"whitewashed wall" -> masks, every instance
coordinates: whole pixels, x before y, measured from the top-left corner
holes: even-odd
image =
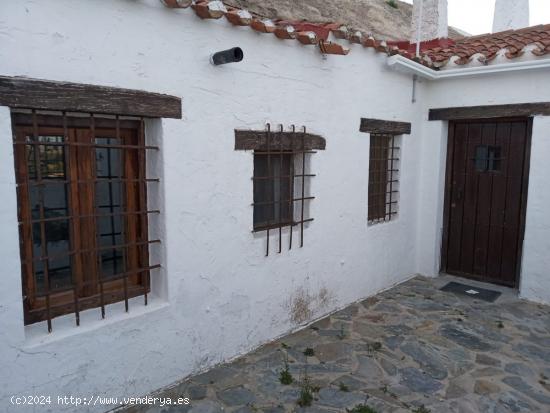
[[[547,100],[550,91],[541,74],[519,75],[418,85],[418,103],[411,104],[411,76],[387,71],[384,56],[355,45],[350,55],[322,57],[316,49],[230,25],[227,21],[202,21],[189,10],[168,10],[155,0],[129,1],[31,0],[0,2],[0,74],[142,89],[182,96],[184,119],[147,122],[147,139],[163,148],[149,159],[150,176],[161,176],[162,186],[150,193],[150,204],[164,210],[160,218],[151,220],[151,231],[163,238],[163,248],[151,252],[164,266],[154,277],[151,305],[145,308],[139,299],[132,300],[129,315],[118,304],[107,308],[107,320],[101,320],[98,309],[82,314],[82,326],[77,329],[71,316],[54,319],[54,332],[48,336],[44,323],[23,327],[11,130],[8,110],[0,107],[0,194],[0,263],[0,364],[4,368],[0,385],[0,409],[10,411],[9,396],[22,394],[139,396],[249,350],[295,328],[289,303],[299,294],[307,295],[315,318],[405,280],[417,272],[436,276],[438,269],[446,129],[442,122],[427,122],[427,108],[433,107]],[[266,122],[303,125],[327,139],[327,149],[312,156],[312,171],[318,175],[312,182],[311,216],[316,220],[305,230],[305,247],[265,257],[265,236],[252,236],[252,154],[233,151],[233,128],[262,129]],[[367,227],[367,196],[369,136],[358,131],[361,116],[413,122],[412,134],[402,138],[400,216],[395,222]],[[245,59],[242,63],[213,68],[208,61],[210,53],[235,46],[243,47]],[[524,262],[522,287],[547,281],[536,251]],[[526,248],[547,233],[531,231],[544,210],[529,205]],[[533,146],[548,151],[543,124],[537,118]],[[530,202],[543,184],[543,172],[531,182]],[[532,160],[532,167],[544,165],[543,157]],[[318,299],[322,290],[327,290],[329,301]]]
[[[163,186],[150,202],[159,203],[164,211],[159,220],[152,217],[151,226],[163,236],[163,269],[154,282],[156,297],[147,309],[138,301],[126,316],[118,305],[107,309],[107,319],[101,322],[98,309],[84,313],[81,327],[75,328],[72,315],[53,320],[53,334],[46,335],[44,323],[23,328],[10,125],[4,108],[0,131],[3,202],[0,208],[0,260],[3,264],[0,293],[0,361],[9,370],[1,377],[0,406],[9,408],[8,396],[21,393],[123,396],[141,395],[253,348],[297,327],[291,320],[290,301],[302,292],[310,297],[313,319],[413,276],[416,270],[416,206],[420,149],[417,131],[403,138],[400,216],[395,222],[367,227],[367,202],[369,135],[358,131],[361,116],[418,123],[418,105],[411,104],[411,77],[386,71],[384,56],[356,45],[349,56],[321,56],[316,48],[231,26],[227,21],[201,21],[191,10],[176,11],[163,8],[158,1],[102,1],[47,0],[0,3],[0,74],[142,89],[182,96],[184,119],[148,123],[148,139],[161,142],[163,160],[152,155],[150,165],[161,175]],[[265,234],[252,235],[252,153],[234,151],[234,128],[263,129],[266,122],[306,125],[309,131],[326,137],[327,149],[312,156],[312,171],[317,174],[310,189],[316,198],[310,206],[314,222],[306,228],[304,249],[295,248],[276,254],[277,238],[273,236],[271,256],[265,257]],[[210,53],[235,46],[244,48],[244,62],[215,68],[208,63]],[[326,288],[328,301],[318,296]]]
[[[540,102],[548,101],[550,96],[550,85],[547,69],[524,72],[492,75],[432,82],[426,84],[422,113],[421,186],[422,190],[418,210],[418,271],[426,275],[438,275],[440,266],[440,251],[443,220],[444,185],[446,160],[447,122],[427,122],[429,108]],[[520,296],[527,299],[540,302],[550,303],[550,269],[547,252],[550,246],[550,218],[547,212],[550,200],[548,186],[550,147],[549,117],[534,117],[533,127],[527,213],[520,281]]]

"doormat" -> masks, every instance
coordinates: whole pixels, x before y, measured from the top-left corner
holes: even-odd
[[[450,282],[440,289],[441,291],[452,292],[460,295],[464,295],[489,302],[494,302],[501,294],[501,292],[485,289],[464,284],[455,282]]]

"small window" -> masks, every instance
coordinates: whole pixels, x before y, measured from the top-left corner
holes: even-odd
[[[497,172],[501,170],[501,146],[479,145],[475,149],[475,157],[474,161],[476,170],[479,172]]]
[[[278,242],[274,243],[279,254],[283,251],[283,244],[287,242],[289,251],[296,244],[303,248],[304,242],[304,228],[315,219],[310,216],[310,202],[316,198],[310,194],[310,180],[316,176],[310,172],[312,155],[326,147],[326,142],[323,137],[307,132],[305,127],[298,129],[293,125],[286,130],[281,124],[275,132],[268,122],[265,130],[235,130],[235,150],[253,150],[253,232],[266,231],[265,256],[269,255],[273,245],[270,234],[278,234]],[[298,238],[293,232],[298,232]],[[288,240],[283,242],[283,237]]]
[[[33,111],[32,114],[13,113],[14,154],[18,189],[18,202],[25,317],[25,324],[46,320],[51,332],[51,319],[62,314],[74,313],[79,324],[79,311],[100,306],[104,317],[106,304],[124,301],[128,310],[128,298],[144,295],[146,304],[149,290],[149,271],[159,266],[149,266],[148,247],[152,242],[148,237],[148,214],[159,212],[147,210],[147,182],[156,180],[145,179],[145,150],[158,148],[145,146],[143,119],[125,120],[101,118],[90,114],[76,117],[41,115]]]
[[[371,134],[370,147],[368,200],[368,220],[369,224],[390,221],[397,216],[398,206],[399,184],[399,171],[400,153],[399,140],[395,135],[381,134]]]
[[[293,221],[293,198],[292,194],[293,178],[293,156],[287,153],[285,154],[268,156],[264,154],[254,154],[254,230],[260,230],[284,226],[291,225]]]

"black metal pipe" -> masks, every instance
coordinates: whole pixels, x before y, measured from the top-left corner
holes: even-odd
[[[244,53],[240,47],[237,47],[218,52],[212,55],[210,60],[213,65],[220,65],[230,63],[238,62],[242,61],[244,57]]]

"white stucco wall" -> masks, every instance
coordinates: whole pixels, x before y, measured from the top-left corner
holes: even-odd
[[[311,298],[312,319],[403,281],[418,272],[433,276],[438,273],[446,141],[446,124],[427,121],[427,108],[434,107],[549,100],[548,81],[539,73],[418,85],[416,104],[411,103],[412,76],[388,71],[383,55],[354,44],[351,55],[322,57],[316,49],[230,25],[226,20],[202,21],[189,10],[168,10],[155,0],[127,1],[31,0],[0,3],[0,74],[140,89],[182,96],[184,119],[147,121],[147,139],[163,149],[148,159],[149,177],[161,176],[162,184],[149,192],[149,203],[162,209],[161,217],[151,219],[151,231],[163,239],[162,247],[150,251],[163,265],[163,270],[153,274],[151,306],[144,307],[140,298],[131,301],[129,315],[118,304],[108,307],[106,320],[100,320],[99,309],[85,312],[77,329],[72,315],[53,320],[54,332],[48,336],[44,323],[23,327],[16,205],[9,110],[0,107],[0,169],[0,227],[0,260],[3,266],[0,281],[0,363],[7,370],[0,381],[0,409],[19,411],[9,405],[9,396],[25,394],[128,396],[142,395],[253,348],[297,327],[291,320],[290,301],[301,293]],[[302,125],[327,139],[327,149],[312,156],[312,193],[311,216],[316,220],[305,229],[305,246],[276,254],[277,236],[271,237],[272,253],[265,258],[265,234],[252,235],[252,154],[233,150],[235,128],[262,129],[266,122]],[[367,227],[367,200],[369,136],[358,131],[361,116],[413,122],[412,134],[402,138],[399,218],[394,222]],[[215,68],[208,63],[210,53],[235,46],[244,48],[244,62]],[[524,273],[533,274],[534,283],[545,278],[535,256],[524,262]],[[529,206],[528,229],[541,215],[541,209]],[[317,298],[322,290],[328,291],[329,302]],[[544,147],[542,128],[538,127],[538,144]],[[56,404],[50,411],[62,411]]]
[[[134,88],[182,96],[184,119],[149,122],[147,139],[160,142],[163,151],[150,159],[150,166],[162,177],[162,186],[149,202],[161,204],[162,216],[151,219],[151,227],[162,235],[164,249],[153,253],[162,258],[163,272],[153,274],[153,298],[148,309],[137,298],[126,315],[119,304],[107,309],[107,319],[100,320],[99,309],[84,312],[81,327],[75,327],[73,315],[53,320],[54,333],[47,335],[44,323],[23,327],[11,135],[7,109],[3,108],[0,136],[6,150],[1,151],[3,203],[0,209],[0,259],[3,264],[1,281],[0,358],[9,373],[1,379],[0,405],[10,410],[9,395],[25,393],[121,396],[141,395],[253,348],[299,326],[291,322],[290,300],[303,292],[310,296],[313,319],[406,279],[416,272],[416,231],[419,142],[416,129],[402,140],[400,215],[395,222],[367,227],[367,199],[369,135],[359,132],[360,117],[417,122],[419,105],[411,104],[411,76],[386,72],[384,56],[354,45],[351,55],[322,57],[316,49],[230,25],[226,20],[202,21],[190,10],[176,11],[164,8],[158,1],[96,1],[53,0],[0,3],[0,74]],[[316,220],[306,228],[304,248],[296,248],[297,231],[293,249],[277,255],[275,235],[271,240],[271,256],[265,257],[265,234],[252,235],[252,154],[234,150],[234,128],[264,129],[265,122],[306,125],[309,131],[326,137],[327,149],[312,156],[312,193],[311,216]],[[210,53],[235,46],[244,48],[244,62],[215,68],[208,63]],[[328,303],[317,298],[324,288],[328,293]]]
[[[529,179],[529,192],[526,219],[526,226],[523,250],[522,270],[520,282],[520,294],[523,298],[544,303],[550,303],[550,244],[550,220],[548,216],[548,205],[550,205],[550,186],[548,182],[549,175],[548,166],[548,160],[550,156],[550,117],[535,117],[533,124],[531,159],[531,171]]]

